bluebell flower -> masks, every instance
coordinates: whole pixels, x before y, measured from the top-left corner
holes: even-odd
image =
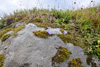
[[[67,31],[64,31],[64,34],[67,34]]]
[[[48,32],[51,36],[52,32],[50,29]]]

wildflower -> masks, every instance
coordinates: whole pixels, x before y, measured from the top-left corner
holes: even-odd
[[[64,34],[67,34],[67,31],[64,31]]]
[[[51,36],[52,32],[50,29],[48,32]]]

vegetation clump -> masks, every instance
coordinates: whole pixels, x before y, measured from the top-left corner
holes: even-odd
[[[41,19],[36,19],[33,21],[37,22],[41,22],[42,24],[43,20]]]
[[[40,27],[46,27],[44,28],[50,27],[55,28],[59,27],[55,24],[53,23],[40,23],[36,22],[33,24],[35,24]]]
[[[24,28],[25,25],[21,25],[21,26],[15,28],[9,27],[5,28],[1,30],[0,31],[0,37],[1,41],[2,41],[6,40],[4,39],[6,35],[7,32],[10,31],[14,31],[12,34],[15,36],[19,35],[17,33],[17,32]],[[8,34],[7,33],[7,35],[8,35]],[[9,35],[10,35],[10,34],[9,33]]]
[[[54,34],[50,34],[46,31],[44,31],[38,30],[40,31],[36,31],[32,32],[35,33],[33,34],[41,38],[48,38],[48,36],[52,36]]]
[[[0,67],[3,67],[3,64],[5,59],[5,55],[4,54],[0,54]]]
[[[82,39],[80,35],[76,35],[78,34],[73,32],[75,31],[71,31],[67,30],[67,32],[67,34],[64,34],[64,30],[65,32],[66,30],[65,30],[61,28],[61,30],[59,30],[63,33],[61,34],[56,35],[65,43],[71,43],[76,46],[79,46],[85,49],[87,49],[87,45],[86,47],[87,42],[86,42]]]
[[[81,66],[82,62],[80,59],[81,58],[74,58],[76,59],[72,59],[70,62],[69,60],[68,67],[84,67],[82,64]]]
[[[94,58],[99,58],[100,60],[100,45],[95,45],[97,46],[93,45],[95,46],[91,45],[90,45],[87,51],[86,50],[87,54],[95,55],[94,56],[96,57]]]
[[[19,35],[16,33],[21,30],[25,27],[24,23],[23,25],[21,25],[13,29],[14,33],[12,34],[15,36]]]
[[[9,27],[7,28],[3,28],[5,29],[0,30],[0,40],[2,36],[9,31],[13,30],[13,28]]]
[[[68,35],[61,34],[58,34],[58,37],[62,39],[61,40],[65,43],[72,43],[76,46],[79,46],[84,47],[84,42],[83,44],[82,42],[83,45],[81,45],[81,42],[80,40],[74,38],[70,35],[66,34]],[[79,44],[79,42],[80,42],[80,43]]]
[[[61,63],[68,59],[69,59],[71,52],[68,51],[68,49],[61,46],[60,46],[57,51],[56,55],[52,58],[53,63],[57,62],[55,63]]]
[[[73,43],[71,42],[72,40],[70,35],[58,34],[58,35],[62,40],[63,42],[68,43]],[[76,45],[75,43],[74,45]]]
[[[7,34],[4,34],[1,38],[1,43],[10,37],[11,33]]]
[[[26,26],[24,24],[19,26],[13,29],[15,30],[13,31],[17,32],[24,28]]]

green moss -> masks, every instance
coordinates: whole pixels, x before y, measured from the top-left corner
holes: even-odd
[[[0,54],[0,67],[3,67],[3,64],[5,59],[5,55],[4,54]]]
[[[13,30],[13,28],[9,27],[7,28],[3,28],[5,29],[0,30],[0,40],[2,36],[9,31]]]
[[[47,28],[48,27],[57,28],[57,25],[53,23],[41,23],[35,22],[34,24],[40,27],[44,27]]]
[[[18,34],[19,33],[15,32],[12,34],[16,37]]]
[[[75,37],[70,34],[65,34],[67,35],[62,34],[58,34],[58,37],[62,39],[61,40],[65,43],[71,43],[76,46],[79,46],[85,49],[86,48],[88,47],[86,46],[85,43],[81,38]]]
[[[21,30],[26,26],[24,24],[19,26],[13,29],[15,30],[13,31],[17,32]]]
[[[61,28],[60,30],[63,34],[64,33],[64,29]]]
[[[47,31],[43,31],[39,30],[40,31],[36,31],[32,32],[35,33],[33,34],[41,38],[48,38],[48,36],[52,36],[53,34],[52,35],[48,34],[48,32]]]
[[[72,59],[70,62],[69,60],[68,67],[84,67],[82,64],[81,66],[82,62],[80,59],[81,58],[74,58],[76,59]]]
[[[21,25],[13,29],[14,33],[12,34],[15,36],[19,35],[16,33],[21,30],[25,27],[24,23],[23,25]]]
[[[66,43],[67,41],[67,43],[71,43],[72,40],[70,35],[58,34],[58,35],[62,40],[62,41]]]
[[[11,33],[9,34],[4,34],[1,38],[1,43],[3,43],[3,41],[4,41],[10,37]]]
[[[68,59],[70,56],[71,52],[68,51],[68,49],[61,46],[58,48],[58,50],[56,54],[52,59],[52,61],[57,63],[61,63]]]
[[[60,30],[62,33],[63,35],[64,31],[66,31],[68,32],[66,33],[71,35],[71,32],[68,30],[64,30],[62,27]]]
[[[73,39],[71,35],[58,34],[58,38],[59,36],[63,42],[66,43],[72,43],[76,46],[80,45],[79,44],[78,40],[75,40],[74,37]]]

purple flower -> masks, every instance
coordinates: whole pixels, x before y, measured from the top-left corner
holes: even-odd
[[[64,34],[67,34],[67,31],[64,31]]]
[[[51,36],[52,32],[50,29],[48,32]]]

